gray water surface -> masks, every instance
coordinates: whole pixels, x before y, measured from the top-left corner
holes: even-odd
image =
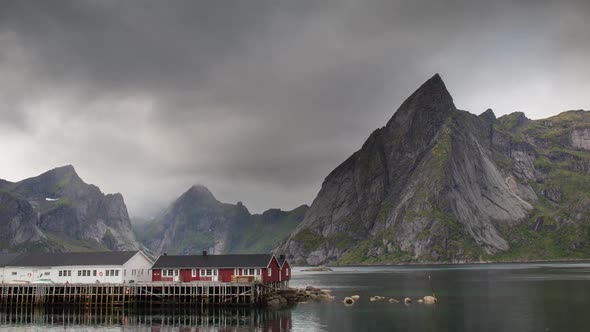
[[[292,308],[277,310],[249,308],[210,308],[204,311],[182,309],[152,312],[81,312],[58,309],[28,311],[11,309],[0,311],[0,330],[7,331],[245,331],[590,331],[590,264],[505,264],[393,267],[357,267],[335,268],[333,272],[302,272],[300,268],[294,270],[292,286],[298,287],[313,286],[332,290],[337,299],[332,302],[316,302],[302,303]],[[412,304],[380,302],[370,302],[369,297],[373,294],[402,300],[405,296],[414,299]],[[419,304],[416,300],[432,293],[429,277],[439,302],[435,305]],[[347,307],[341,302],[343,297],[355,294],[362,296],[358,304]]]

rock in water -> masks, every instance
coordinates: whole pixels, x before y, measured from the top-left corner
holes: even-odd
[[[361,298],[360,297],[359,295],[351,295],[353,296],[349,296],[356,301],[357,301]]]
[[[345,297],[343,301],[345,304],[350,305],[351,305],[355,303],[355,300],[353,298],[349,297]]]
[[[413,301],[409,298],[407,297],[405,299],[404,297],[404,302],[405,304],[409,304]]]
[[[437,303],[437,299],[435,297],[431,296],[424,296],[423,299],[424,303],[428,304],[432,304]]]

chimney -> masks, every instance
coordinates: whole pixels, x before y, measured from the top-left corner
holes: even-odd
[[[205,250],[203,250],[202,253],[203,256],[207,256],[207,251]]]

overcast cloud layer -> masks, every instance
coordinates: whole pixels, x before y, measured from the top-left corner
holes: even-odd
[[[443,77],[458,107],[477,114],[490,107],[499,115],[522,110],[531,118],[547,117],[569,109],[590,109],[590,1],[390,1],[276,1],[79,1],[0,1],[0,178],[16,181],[64,164],[73,164],[82,178],[108,192],[122,192],[133,216],[148,216],[196,183],[205,184],[223,202],[243,201],[253,212],[273,207],[290,208],[313,200],[325,176],[359,147],[373,130],[385,124],[404,99],[424,81],[437,72]]]

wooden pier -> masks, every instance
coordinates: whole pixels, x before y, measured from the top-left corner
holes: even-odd
[[[156,283],[134,284],[0,284],[0,306],[6,307],[19,306],[29,307],[40,306],[64,306],[130,308],[149,309],[156,307],[186,307],[212,305],[222,306],[243,305],[256,305],[263,304],[266,296],[278,289],[280,285],[256,283],[218,282],[201,282],[197,283]]]

